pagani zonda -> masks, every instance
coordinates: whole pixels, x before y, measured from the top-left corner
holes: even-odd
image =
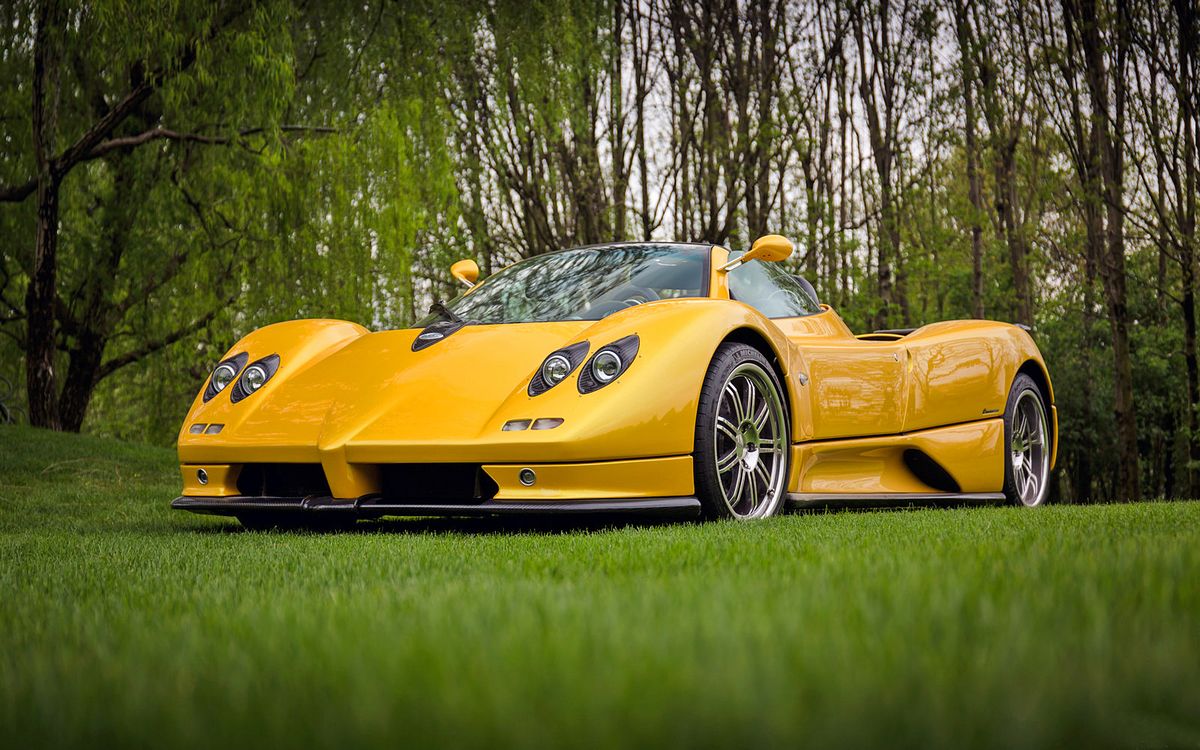
[[[271,325],[249,334],[229,350],[193,402],[177,442],[184,488],[174,508],[236,516],[249,526],[320,522],[390,515],[635,512],[743,519],[769,517],[788,505],[835,501],[993,499],[1033,506],[1044,503],[1056,450],[1057,418],[1049,376],[1037,346],[1022,327],[971,319],[855,336],[803,279],[789,275],[775,263],[791,254],[791,242],[775,235],[762,238],[744,255],[708,244],[626,243],[570,249],[523,260],[478,283],[474,261],[456,262],[451,272],[471,288],[409,329],[372,332],[355,323],[331,320],[299,320]]]

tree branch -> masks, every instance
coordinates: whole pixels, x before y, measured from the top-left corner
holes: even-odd
[[[232,6],[229,12],[211,27],[203,39],[194,41],[184,49],[174,70],[159,68],[132,89],[78,139],[58,156],[47,160],[55,178],[60,179],[81,162],[96,157],[91,154],[113,130],[123,122],[162,85],[171,73],[188,69],[195,61],[200,42],[210,41],[242,15],[249,6],[239,3]],[[36,179],[14,186],[0,186],[0,202],[21,202],[36,189]],[[35,106],[34,116],[35,132],[41,132],[41,114]],[[35,85],[41,80],[35,76]]]
[[[192,133],[184,133],[165,128],[157,127],[132,136],[110,139],[97,144],[86,158],[95,159],[115,150],[135,147],[154,140],[166,140],[180,142],[189,142],[213,145],[227,145],[235,141],[235,137],[221,136],[210,136]],[[278,129],[284,132],[307,132],[325,134],[338,132],[336,128],[323,126],[281,125]],[[236,138],[243,138],[268,131],[266,127],[257,127],[240,130]]]
[[[0,202],[13,202],[18,203],[23,201],[36,190],[37,183],[36,179],[31,179],[21,185],[4,186],[0,187]]]
[[[226,305],[222,304],[215,307],[203,316],[172,332],[160,338],[149,341],[137,348],[103,363],[98,369],[96,377],[97,383],[119,369],[140,360],[149,355],[186,337],[207,326]],[[231,296],[226,303],[232,300]]]

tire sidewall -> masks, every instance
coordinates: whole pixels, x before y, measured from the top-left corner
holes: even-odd
[[[1031,391],[1041,404],[1046,420],[1045,438],[1047,442],[1046,450],[1053,452],[1053,437],[1049,428],[1049,417],[1050,411],[1044,395],[1034,380],[1024,373],[1020,373],[1015,377],[1009,392],[1004,414],[1004,441],[1003,445],[1004,461],[1004,482],[1003,491],[1009,503],[1023,507],[1039,507],[1045,505],[1048,499],[1050,474],[1049,470],[1044,478],[1039,500],[1035,505],[1025,505],[1016,486],[1012,456],[1012,435],[1017,403],[1024,393]]]
[[[711,362],[702,387],[697,412],[694,450],[693,454],[695,489],[704,517],[710,519],[722,519],[755,520],[735,516],[726,504],[721,491],[715,465],[715,443],[714,436],[716,415],[722,390],[727,380],[736,368],[745,363],[753,363],[761,369],[776,392],[782,405],[783,422],[780,430],[782,441],[781,459],[784,481],[770,511],[754,518],[765,518],[778,514],[784,506],[790,467],[790,409],[787,395],[771,363],[760,351],[749,345],[737,343],[724,343],[717,350]]]

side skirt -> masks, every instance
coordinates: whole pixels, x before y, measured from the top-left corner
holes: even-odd
[[[865,493],[861,494],[845,493],[788,493],[786,499],[789,507],[796,508],[854,506],[877,507],[889,507],[911,505],[985,504],[1004,502],[1006,498],[1003,493]]]

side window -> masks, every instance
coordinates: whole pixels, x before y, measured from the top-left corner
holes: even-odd
[[[739,267],[729,272],[728,279],[731,297],[755,308],[769,318],[801,317],[819,312],[820,308],[816,302],[798,282],[775,264],[755,261]]]

